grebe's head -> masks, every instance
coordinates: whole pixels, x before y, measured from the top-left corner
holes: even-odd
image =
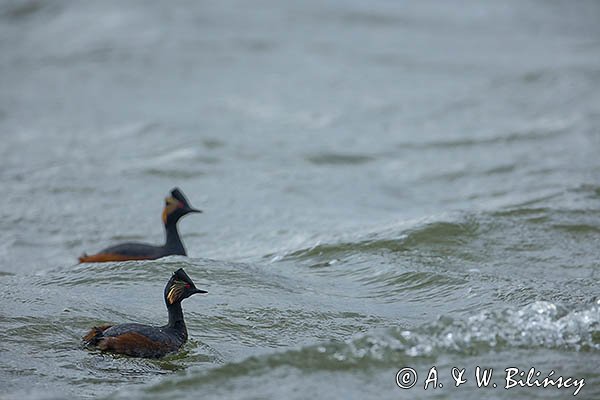
[[[189,213],[201,213],[202,211],[194,208],[190,205],[188,201],[183,194],[178,188],[174,188],[171,192],[171,195],[165,198],[165,206],[162,215],[162,220],[165,225],[176,223],[180,218]]]
[[[197,289],[195,285],[191,279],[182,268],[176,270],[173,274],[165,288],[164,294],[167,305],[171,305],[180,302],[194,294],[208,293],[206,291]]]

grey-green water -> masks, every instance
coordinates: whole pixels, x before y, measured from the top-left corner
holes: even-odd
[[[369,398],[502,399],[573,398],[574,388],[504,388],[505,368],[536,369],[541,376],[585,379],[577,398],[600,398],[600,304],[599,300],[600,186],[600,4],[592,1],[429,2],[353,1],[255,2],[4,2],[0,3],[0,182],[5,201],[0,209],[0,385],[2,398]],[[80,338],[93,324],[131,322],[162,324],[167,319],[161,292],[171,272],[182,266],[208,295],[185,300],[184,307],[190,338],[182,352],[162,360],[131,359],[82,350]],[[177,185],[204,214],[186,217],[179,225],[189,256],[137,262],[76,265],[76,257],[120,241],[162,242],[160,215],[163,197]],[[419,384],[405,391],[396,385],[396,373],[409,366],[419,374]],[[476,388],[475,367],[493,368],[495,388]],[[444,387],[423,389],[425,378],[434,365]],[[451,368],[465,368],[466,383],[454,388]]]

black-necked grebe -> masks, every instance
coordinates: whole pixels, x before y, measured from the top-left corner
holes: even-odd
[[[125,243],[109,247],[96,254],[90,255],[85,254],[78,258],[80,263],[102,262],[115,261],[138,260],[156,259],[167,256],[174,255],[181,255],[186,256],[186,252],[177,229],[177,223],[180,218],[190,213],[201,213],[202,211],[191,207],[189,203],[183,194],[179,189],[175,188],[171,191],[171,196],[165,199],[165,205],[162,216],[166,234],[166,243],[162,246],[156,246],[139,243]]]
[[[164,290],[164,297],[168,312],[168,325],[157,327],[134,323],[130,323],[115,325],[105,325],[92,328],[83,338],[85,344],[90,347],[94,347],[104,351],[123,354],[135,357],[158,358],[177,351],[186,341],[188,336],[181,305],[181,301],[194,294],[208,292],[196,288],[193,282],[182,268],[173,273]]]

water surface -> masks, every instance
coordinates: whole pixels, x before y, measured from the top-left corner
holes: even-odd
[[[572,398],[574,388],[502,388],[506,368],[512,367],[585,380],[577,398],[600,398],[600,309],[598,283],[600,228],[600,31],[598,2],[522,1],[483,3],[313,1],[284,4],[277,2],[63,2],[28,1],[0,4],[0,182],[5,198],[0,214],[0,384],[5,398],[299,398],[557,398]],[[93,324],[130,322],[162,324],[167,320],[161,292],[171,272],[182,266],[207,294],[184,302],[190,338],[182,352],[157,361],[112,356],[83,350],[79,339]],[[122,241],[162,242],[160,215],[163,197],[177,185],[204,214],[186,217],[179,225],[189,256],[154,261],[76,265],[77,256]],[[498,388],[478,389],[473,374],[476,366],[493,369]],[[397,370],[414,367],[420,383],[404,391],[395,384]],[[423,390],[424,379],[435,365],[444,388]],[[465,368],[469,382],[454,388],[450,373],[453,367]]]

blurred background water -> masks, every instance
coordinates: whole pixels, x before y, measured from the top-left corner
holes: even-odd
[[[5,200],[0,210],[0,384],[5,398],[107,397],[112,398],[412,398],[571,398],[574,389],[501,389],[504,369],[512,366],[586,380],[577,398],[600,398],[600,309],[598,283],[600,231],[600,3],[595,1],[417,2],[335,0],[294,2],[261,1],[141,2],[4,1],[0,3],[0,182]],[[159,361],[108,356],[81,350],[80,338],[92,324],[134,321],[161,325],[167,319],[161,292],[171,272],[182,266],[208,295],[185,302],[190,340],[182,352]],[[77,256],[123,241],[162,242],[160,214],[164,196],[177,185],[204,214],[185,218],[179,225],[189,256],[141,262],[76,265]],[[419,385],[407,391],[395,386],[395,373],[407,365],[419,371]],[[476,365],[493,369],[498,389],[478,389],[472,376]],[[434,364],[445,388],[423,391],[423,379]],[[469,382],[455,389],[449,373],[452,367],[466,368]]]

